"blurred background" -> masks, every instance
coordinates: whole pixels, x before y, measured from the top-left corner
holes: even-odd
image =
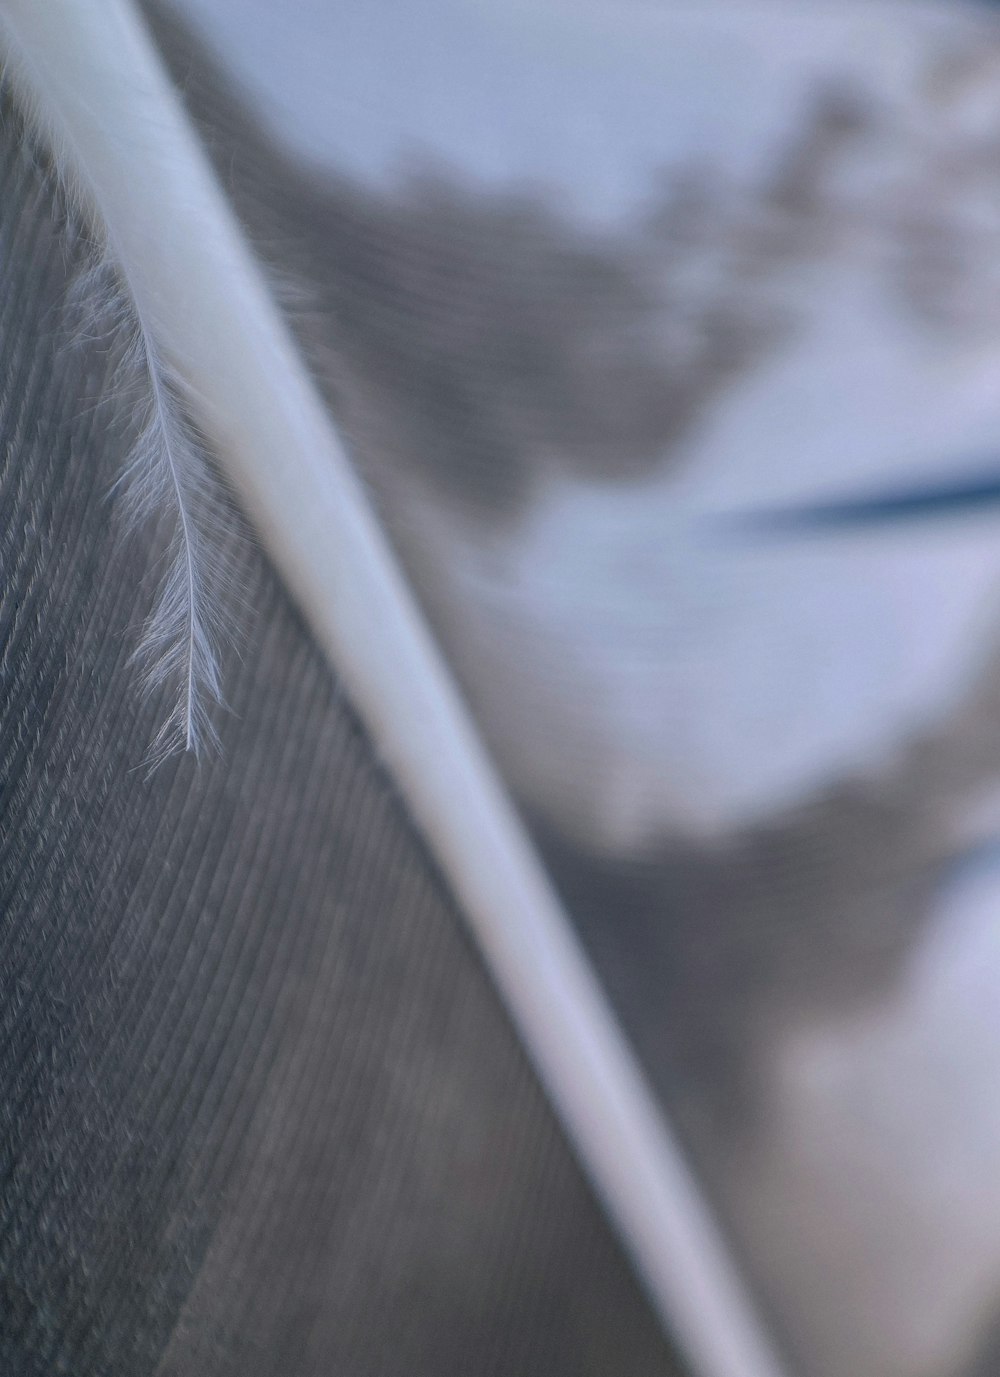
[[[512,790],[559,884],[595,965],[719,1215],[762,1309],[802,1377],[994,1377],[1000,1366],[1000,19],[985,4],[758,0],[364,0],[185,0],[177,9],[261,128],[244,146],[267,214],[255,216],[263,252],[289,265],[288,306],[328,388],[337,418]]]

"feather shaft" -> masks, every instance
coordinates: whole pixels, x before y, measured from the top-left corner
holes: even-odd
[[[36,107],[48,128],[75,122],[74,149],[84,166],[80,173],[127,261],[137,264],[134,293],[151,304],[158,343],[198,386],[199,420],[334,670],[339,673],[458,898],[545,1086],[654,1303],[703,1377],[780,1377],[782,1370],[696,1184],[647,1086],[428,633],[350,464],[136,13],[125,0],[2,0],[0,33],[9,54],[31,53]]]

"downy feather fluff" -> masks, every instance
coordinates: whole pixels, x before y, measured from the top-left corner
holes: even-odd
[[[208,710],[222,699],[217,647],[225,636],[220,597],[226,582],[219,528],[224,512],[222,497],[191,420],[196,404],[182,375],[160,351],[149,323],[143,318],[110,242],[95,249],[94,261],[73,285],[68,314],[104,336],[117,362],[111,391],[133,407],[133,441],[111,495],[129,530],[147,537],[154,534],[162,546],[153,608],[143,624],[131,659],[140,671],[146,691],[162,709],[161,721],[148,752],[151,767],[176,750],[197,753],[217,740]]]
[[[781,1377],[782,1369],[700,1191],[638,1067],[432,640],[340,442],[148,36],[130,0],[0,0],[0,44],[22,96],[99,236],[111,247],[145,337],[144,358],[150,379],[164,379],[156,436],[161,477],[177,385],[280,573],[308,620],[318,644],[349,693],[465,914],[537,1070],[654,1303],[702,1377]],[[186,566],[150,640],[177,647],[176,628],[204,628],[203,620],[184,621]],[[194,465],[175,461],[182,512]],[[203,680],[214,662],[194,635]]]

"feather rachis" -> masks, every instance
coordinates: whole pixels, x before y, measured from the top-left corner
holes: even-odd
[[[206,390],[196,414],[270,555],[380,751],[472,929],[551,1095],[659,1310],[705,1377],[780,1377],[783,1370],[686,1162],[637,1065],[418,611],[355,473],[138,16],[128,0],[1,0],[0,40],[51,139],[64,139],[91,200],[116,231],[123,264],[134,269],[133,294],[148,306],[165,353]],[[108,65],[117,64],[117,80],[104,79]],[[122,136],[141,127],[142,140]]]

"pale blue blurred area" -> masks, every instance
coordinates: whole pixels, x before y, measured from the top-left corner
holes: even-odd
[[[261,104],[259,109],[301,157],[389,184],[425,164],[440,164],[486,184],[533,183],[568,199],[580,214],[613,217],[646,195],[651,167],[710,154],[734,168],[778,136],[790,101],[841,52],[858,68],[878,71],[899,39],[898,13],[907,0],[887,6],[862,0],[792,3],[783,8],[748,0],[627,1],[609,6],[590,0],[427,0],[419,5],[377,0],[362,5],[303,0],[278,9],[262,0],[183,0],[180,9],[190,15]],[[914,25],[933,31],[940,15],[917,0]]]

